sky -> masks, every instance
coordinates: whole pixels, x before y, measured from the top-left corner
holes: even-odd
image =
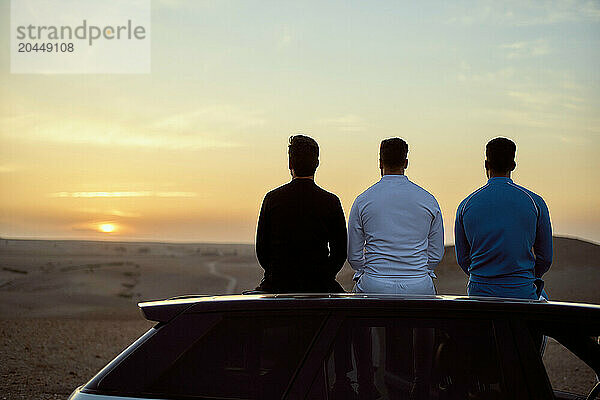
[[[517,144],[517,168],[512,179],[542,196],[549,206],[554,234],[600,241],[600,1],[455,1],[214,1],[152,0],[151,74],[10,74],[8,27],[0,35],[0,236],[6,238],[80,239],[251,243],[254,239],[258,212],[264,193],[290,180],[287,164],[287,141],[291,134],[302,133],[316,138],[322,153],[316,183],[339,196],[347,216],[355,197],[379,179],[378,150],[381,139],[398,136],[409,142],[409,178],[433,194],[441,205],[448,244],[453,242],[454,215],[460,201],[487,181],[483,167],[485,143],[496,136],[511,137]],[[0,0],[0,26],[10,27],[10,1]]]

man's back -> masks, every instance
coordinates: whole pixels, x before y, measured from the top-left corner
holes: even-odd
[[[375,276],[386,277],[410,278],[427,276],[441,259],[443,252],[443,226],[440,208],[434,197],[419,186],[409,181],[405,175],[384,175],[381,180],[357,197],[350,215],[349,230],[350,253],[349,261],[355,270]]]
[[[468,196],[458,207],[455,228],[455,238],[458,263],[469,276],[471,282],[502,285],[520,285],[531,283],[545,273],[551,264],[552,250],[551,228],[548,209],[542,198],[532,192],[513,183],[512,179],[505,177],[494,177],[489,180],[488,184]]]
[[[265,281],[262,286],[265,290],[278,292],[287,291],[332,291],[332,287],[342,290],[335,282],[335,277],[345,261],[346,251],[346,231],[344,214],[338,197],[318,187],[312,179],[295,178],[289,183],[271,191],[265,197],[258,222],[256,249],[259,261],[265,270]]]

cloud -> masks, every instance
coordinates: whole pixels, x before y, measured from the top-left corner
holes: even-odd
[[[13,172],[17,170],[17,167],[10,165],[0,165],[0,173],[9,173]]]
[[[162,9],[185,10],[191,10],[196,9],[209,8],[223,3],[217,0],[196,0],[192,1],[186,0],[152,0],[152,4],[154,8]]]
[[[589,140],[600,133],[600,118],[592,118],[588,124],[586,120],[583,124],[581,120],[576,114],[568,113],[553,112],[548,110],[528,107],[523,107],[520,103],[512,106],[508,105],[496,108],[492,107],[475,109],[469,114],[479,121],[488,124],[499,126],[506,126],[512,129],[517,128],[532,128],[537,130],[540,135],[547,136],[551,136],[558,140],[561,137],[573,136],[578,135],[582,141]]]
[[[278,39],[277,43],[277,47],[280,49],[288,47],[293,43],[294,37],[291,30],[288,26],[284,26],[282,31]]]
[[[522,41],[505,44],[501,45],[500,48],[506,50],[506,57],[509,59],[536,57],[546,55],[550,53],[551,51],[550,47],[546,41],[542,39],[531,41]]]
[[[265,121],[259,112],[243,110],[233,106],[223,105],[206,107],[182,113],[161,116],[149,121],[135,123],[125,120],[105,120],[77,118],[61,119],[49,114],[41,113],[35,116],[34,123],[29,119],[5,117],[0,119],[0,136],[37,141],[106,146],[140,147],[173,150],[191,150],[239,147],[243,144],[226,137],[240,134],[264,125]]]
[[[154,6],[160,8],[177,8],[181,7],[184,3],[182,0],[153,0]]]
[[[108,123],[98,123],[92,124],[82,121],[69,121],[68,123],[59,125],[51,124],[41,127],[29,136],[37,140],[45,140],[55,142],[109,146],[141,147],[172,150],[189,149],[225,148],[238,146],[238,144],[230,141],[217,139],[207,135],[199,134],[183,138],[175,135],[160,134],[163,132],[149,132],[142,129],[136,129]]]
[[[366,124],[365,120],[361,117],[353,114],[348,114],[343,116],[328,118],[321,119],[316,122],[319,124],[343,132],[361,132],[366,130]]]
[[[590,144],[590,139],[585,137],[577,136],[576,136],[572,134],[568,135],[554,135],[555,138],[564,143],[575,145],[586,145]]]
[[[114,210],[104,210],[93,208],[82,208],[77,211],[88,214],[99,214],[103,215],[116,216],[126,218],[138,218],[142,216],[142,214],[138,213],[127,212],[113,209]]]
[[[248,111],[234,106],[226,105],[215,105],[177,114],[167,116],[157,119],[148,126],[153,131],[174,132],[181,134],[195,133],[199,130],[213,130],[217,127],[234,131],[264,125],[266,121],[258,111]]]
[[[181,197],[188,198],[197,196],[197,192],[165,192],[143,191],[114,191],[112,192],[96,191],[94,192],[56,192],[49,195],[50,197],[61,198],[119,198],[142,197],[155,197],[170,198]]]
[[[549,109],[557,107],[562,107],[572,109],[578,108],[580,104],[584,103],[584,99],[576,96],[568,95],[561,93],[556,93],[544,91],[509,91],[505,94],[517,100],[522,104],[534,109]]]
[[[566,108],[573,109],[585,106],[585,87],[579,83],[570,72],[544,69],[518,68],[508,67],[493,71],[476,71],[464,60],[459,66],[457,78],[460,82],[483,86],[488,91],[492,90],[502,96],[506,95],[518,100],[522,104],[539,107],[543,105],[560,105]],[[531,49],[526,42],[516,42],[505,46],[511,49]]]
[[[495,71],[481,72],[473,72],[472,68],[466,62],[462,62],[460,67],[460,71],[458,75],[458,80],[462,82],[479,82],[477,83],[486,82],[495,82],[504,80],[508,80],[514,77],[517,71],[512,67],[503,68]]]
[[[532,26],[571,22],[591,21],[593,22],[600,21],[600,3],[596,1],[584,0],[550,1],[496,1],[488,0],[474,3],[465,1],[453,3],[450,11],[455,15],[446,21],[451,24],[480,25]]]

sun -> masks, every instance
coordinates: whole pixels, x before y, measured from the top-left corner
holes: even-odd
[[[116,230],[116,226],[114,224],[106,223],[104,224],[100,224],[98,228],[99,230],[100,231],[106,233],[111,233],[115,231]]]

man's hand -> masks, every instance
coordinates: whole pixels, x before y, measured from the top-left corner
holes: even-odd
[[[536,279],[534,282],[535,287],[536,285],[536,294],[539,299],[541,295],[544,288],[544,281],[541,279]]]

